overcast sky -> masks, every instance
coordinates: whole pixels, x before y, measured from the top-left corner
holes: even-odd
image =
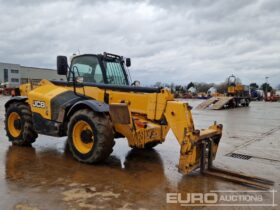
[[[237,75],[246,84],[255,81],[259,83],[263,83],[266,75],[274,86],[280,83],[280,0],[261,0],[257,1],[243,0],[226,0],[214,1],[210,0],[176,1],[168,0],[146,1],[106,1],[76,0],[70,1],[48,0],[0,0],[0,62],[8,62],[37,67],[55,68],[56,56],[60,54],[69,56],[74,53],[101,53],[105,51],[122,55],[132,58],[131,74],[133,79],[137,79],[146,84],[151,84],[158,81],[186,84],[191,81],[200,82],[221,82],[231,74]]]

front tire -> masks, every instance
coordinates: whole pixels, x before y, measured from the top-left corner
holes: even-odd
[[[5,124],[6,134],[9,139],[14,145],[25,146],[29,146],[35,141],[38,136],[37,132],[34,129],[32,119],[32,114],[29,105],[25,103],[20,102],[18,103],[13,103],[7,108],[5,118]]]
[[[111,122],[109,118],[104,114],[95,113],[92,111],[87,109],[76,111],[71,118],[68,125],[68,138],[69,148],[74,158],[81,162],[86,163],[95,163],[104,161],[108,156],[112,153],[114,144],[114,138],[113,127]]]

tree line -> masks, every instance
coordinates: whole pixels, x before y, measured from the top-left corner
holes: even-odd
[[[189,82],[188,84],[184,85],[178,85],[174,83],[165,83],[157,82],[152,86],[155,87],[165,87],[170,89],[173,93],[176,92],[187,93],[192,87],[195,88],[197,93],[201,92],[206,93],[207,93],[209,89],[214,87],[218,93],[224,93],[227,91],[227,87],[228,87],[227,81],[217,84],[213,83],[195,82]],[[252,82],[248,87],[252,90],[261,90],[265,92],[267,91],[270,92],[274,90],[270,84],[268,83],[263,83],[260,85],[256,84],[258,83]],[[280,84],[275,88],[278,90],[280,90]]]

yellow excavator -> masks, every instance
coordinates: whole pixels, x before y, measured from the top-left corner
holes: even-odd
[[[168,131],[172,130],[180,146],[179,171],[186,175],[200,167],[201,171],[205,173],[211,169],[213,174],[212,161],[215,157],[222,134],[222,125],[215,123],[206,129],[199,130],[195,129],[191,112],[191,107],[186,102],[175,101],[173,96],[169,90],[161,88],[141,87],[138,82],[131,83],[128,68],[131,64],[131,60],[115,54],[105,53],[101,54],[85,54],[72,57],[69,67],[66,56],[57,56],[57,71],[59,75],[65,75],[68,81],[54,81],[42,80],[37,87],[24,83],[16,92],[16,96],[12,97],[5,105],[6,112],[5,123],[8,138],[13,144],[23,146],[31,145],[40,134],[59,137],[66,136],[70,150],[74,158],[83,163],[97,163],[106,159],[112,152],[115,138],[127,137],[129,146],[133,148],[146,149],[152,148],[159,144],[164,142]],[[208,166],[208,170],[206,170],[206,162]]]

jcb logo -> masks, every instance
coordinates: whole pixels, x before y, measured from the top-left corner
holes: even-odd
[[[33,101],[33,107],[40,108],[45,108],[45,102],[43,101]]]

